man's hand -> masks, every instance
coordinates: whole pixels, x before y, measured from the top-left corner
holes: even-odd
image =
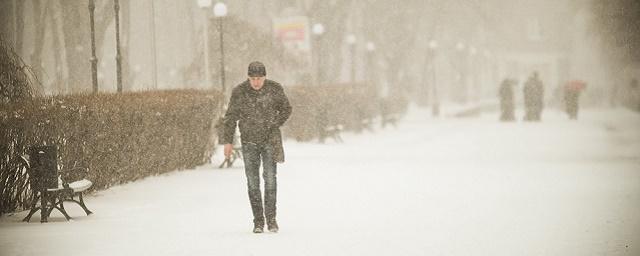
[[[233,151],[233,144],[224,144],[224,153],[225,159],[229,159],[230,158]]]

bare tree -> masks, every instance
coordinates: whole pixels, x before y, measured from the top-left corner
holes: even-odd
[[[69,79],[68,84],[72,92],[86,92],[91,90],[90,71],[90,65],[87,65],[90,57],[90,29],[88,25],[89,13],[86,1],[62,1],[61,5],[63,12],[64,21],[63,26],[65,42],[65,53],[67,58],[69,73]],[[103,44],[106,30],[108,26],[114,19],[113,10],[113,6],[111,1],[104,1],[102,5],[96,7],[95,35],[96,41],[96,51],[100,54]],[[86,26],[87,27],[79,27],[79,24]]]
[[[633,0],[615,0],[613,1],[593,1],[592,6],[595,18],[593,20],[594,29],[606,36],[602,37],[607,49],[607,54],[615,57],[619,61],[623,63],[640,63],[640,31],[640,2]]]
[[[60,2],[56,1],[51,1],[52,6],[50,12],[49,18],[51,27],[53,46],[53,55],[55,66],[55,76],[53,86],[56,92],[61,94],[68,93],[67,87],[68,73],[66,58],[64,54],[64,35],[62,25],[63,21],[61,10]]]
[[[35,47],[33,52],[30,57],[31,61],[31,65],[33,69],[36,76],[42,81],[44,73],[42,63],[42,54],[44,45],[45,37],[46,22],[47,16],[51,5],[51,1],[49,1],[43,5],[42,1],[38,0],[33,0],[33,6],[35,15],[33,15],[34,22],[35,26]],[[44,92],[43,84],[40,82],[40,88],[37,89]]]
[[[124,0],[120,2],[121,22],[121,33],[124,38],[124,44],[120,45],[122,58],[121,63],[122,67],[123,91],[126,91],[127,89],[132,87],[131,82],[135,80],[135,73],[130,71],[130,60],[129,56],[130,42],[131,13],[130,2],[129,0]]]
[[[322,40],[319,48],[327,50],[323,52],[324,66],[327,68],[324,81],[331,83],[336,82],[340,72],[340,68],[343,61],[342,56],[340,51],[335,49],[341,49],[341,44],[344,43],[344,39],[346,32],[346,28],[344,25],[347,21],[351,11],[348,7],[352,5],[353,0],[346,1],[315,1],[311,4],[313,12],[309,12],[309,16],[313,22],[320,22],[327,28]]]
[[[8,24],[4,26],[0,26],[0,37],[3,37],[7,43],[15,43],[15,5],[14,1],[0,1],[0,24]]]

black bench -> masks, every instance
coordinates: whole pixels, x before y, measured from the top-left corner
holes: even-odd
[[[369,118],[366,118],[361,121],[361,126],[362,130],[367,130],[365,131],[373,132],[373,119]]]
[[[395,127],[397,126],[397,123],[399,118],[397,114],[386,114],[388,115],[383,115],[381,119],[381,125],[383,129],[385,127],[389,124]]]
[[[341,131],[343,130],[343,126],[339,124],[335,125],[330,125],[323,127],[320,133],[319,138],[320,142],[323,143],[327,138],[331,138],[335,141],[339,143],[342,143],[343,141],[340,135]]]
[[[242,159],[242,149],[240,145],[234,144],[232,153],[230,157],[225,159],[219,166],[219,168],[228,168],[232,167],[234,162],[238,159]]]
[[[64,207],[64,202],[73,202],[79,205],[87,215],[93,214],[86,206],[83,199],[83,192],[92,186],[92,182],[85,178],[88,172],[87,168],[76,167],[58,171],[57,158],[57,148],[54,146],[38,146],[29,148],[29,154],[21,158],[26,168],[29,182],[33,195],[32,203],[30,211],[23,221],[29,222],[32,215],[37,211],[41,211],[41,222],[48,222],[48,218],[52,210],[56,209],[62,213],[67,220],[71,219]],[[74,197],[78,197],[77,201]]]
[[[232,167],[234,162],[238,159],[242,159],[242,147],[240,143],[239,144],[240,138],[241,137],[237,135],[239,134],[234,134],[234,140],[233,149],[232,153],[230,157],[225,159],[219,166],[219,168],[228,168]]]

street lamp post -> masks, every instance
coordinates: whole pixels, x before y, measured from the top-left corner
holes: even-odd
[[[222,101],[223,106],[227,104],[225,104],[226,99],[225,94],[226,96],[225,75],[224,54],[223,23],[223,19],[227,14],[227,7],[223,2],[219,2],[214,5],[214,15],[218,20],[219,27],[220,49],[220,76],[222,91],[223,100]]]
[[[115,21],[116,39],[116,64],[117,86],[117,93],[121,93],[123,89],[122,82],[122,73],[121,60],[122,58],[120,48],[120,38],[119,15],[119,8],[120,10],[119,0],[114,0]]]
[[[464,52],[465,46],[462,42],[458,42],[456,46],[456,49],[458,53],[458,64],[457,66],[459,78],[459,90],[456,94],[456,98],[460,99],[466,103],[467,99],[467,93],[466,76],[464,68],[465,55]],[[462,93],[462,96],[458,95],[458,93]]]
[[[322,80],[321,78],[323,74],[322,73],[321,69],[322,63],[320,59],[322,55],[321,53],[320,55],[320,39],[322,35],[324,32],[324,28],[323,24],[319,23],[317,23],[312,26],[312,31],[315,36],[315,42],[313,50],[314,56],[315,70],[316,74],[315,75],[314,84],[317,85],[321,84]]]
[[[150,24],[150,28],[151,36],[150,40],[152,55],[152,86],[153,90],[158,88],[157,83],[157,59],[156,40],[156,36],[155,11],[154,1],[150,1],[151,13]]]
[[[470,80],[469,88],[469,92],[471,99],[472,102],[477,102],[479,99],[480,86],[477,83],[477,73],[475,67],[474,68],[475,57],[477,53],[477,49],[473,46],[469,46],[469,56],[466,67],[469,72]]]
[[[435,53],[436,55],[436,50],[438,46],[438,44],[436,40],[432,40],[429,42],[430,56],[430,60],[432,67],[432,87],[431,85],[432,91],[432,116],[439,116],[440,111],[439,108],[439,100],[437,84],[436,73],[437,73],[436,66],[436,61],[435,63],[436,58]]]
[[[374,52],[376,49],[375,43],[368,41],[366,44],[367,55],[366,66],[367,64],[367,69],[369,74],[376,74],[376,73],[373,69],[373,56]],[[374,83],[374,78],[370,75],[368,76],[367,77],[368,81],[366,81],[370,84]]]
[[[485,49],[483,51],[482,67],[483,67],[482,71],[482,75],[481,82],[485,85],[489,85],[489,86],[493,85],[492,68],[490,57],[491,57],[491,53],[489,50]],[[483,90],[482,93],[485,94],[488,90],[486,86],[483,86]]]
[[[92,87],[93,93],[97,93],[99,88],[98,89],[97,70],[97,62],[98,60],[96,56],[95,35],[95,24],[94,20],[95,4],[95,0],[89,0],[88,8],[90,13],[91,40],[91,57],[90,59],[92,76]]]
[[[212,0],[198,0],[197,2],[199,7],[203,10],[203,21],[204,25],[203,34],[204,61],[205,77],[205,84],[206,82],[205,88],[209,88],[212,87],[211,77],[210,73],[209,56],[209,45],[208,41],[209,41],[208,35],[209,25],[209,20],[208,18],[209,14],[208,10],[211,6]]]
[[[355,35],[351,34],[350,34],[346,36],[346,41],[349,46],[350,56],[350,65],[350,82],[353,84],[355,81],[355,47],[357,39],[356,39]]]

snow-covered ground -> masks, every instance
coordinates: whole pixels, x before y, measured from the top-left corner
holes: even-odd
[[[428,110],[414,109],[397,127],[360,134],[345,134],[342,145],[331,141],[327,144],[286,142],[287,162],[279,166],[278,219],[281,229],[279,233],[253,234],[250,210],[242,166],[221,170],[210,165],[151,178],[101,191],[85,200],[95,215],[84,216],[80,208],[72,205],[67,206],[75,220],[68,222],[57,212],[47,225],[39,223],[39,214],[34,215],[31,223],[20,222],[26,211],[0,218],[0,255],[363,255],[640,255],[640,115],[621,109],[585,110],[578,121],[569,121],[563,113],[550,110],[544,113],[542,123],[499,123],[495,113],[467,119],[431,118]]]

